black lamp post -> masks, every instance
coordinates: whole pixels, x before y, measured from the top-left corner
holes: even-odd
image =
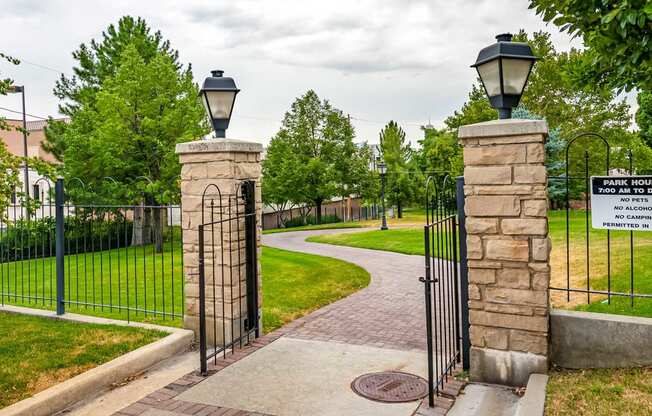
[[[382,214],[382,219],[381,230],[388,230],[386,215],[385,202],[385,193],[386,173],[386,169],[387,171],[386,165],[383,160],[378,163],[378,168],[381,178],[381,192]]]
[[[518,105],[532,68],[537,58],[533,54],[528,44],[517,42],[512,42],[512,35],[508,33],[496,36],[496,43],[481,50],[478,55],[476,63],[472,65],[478,72],[492,107],[498,109],[500,119],[506,119],[511,118],[512,109]]]
[[[200,96],[210,119],[217,138],[224,138],[226,129],[228,128],[236,96],[240,90],[237,88],[233,79],[229,77],[223,77],[224,70],[213,70],[210,77],[206,78],[200,91]]]
[[[12,86],[8,92],[13,93],[21,93],[22,97],[22,114],[23,134],[24,166],[24,178],[25,198],[28,199],[30,194],[29,191],[29,178],[28,155],[27,132],[26,116],[25,103],[25,90],[24,86]]]

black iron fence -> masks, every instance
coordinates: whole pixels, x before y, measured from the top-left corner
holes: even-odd
[[[424,283],[426,319],[429,393],[429,405],[434,407],[434,397],[441,394],[458,366],[468,369],[470,344],[469,340],[468,305],[468,281],[466,265],[466,234],[464,228],[464,209],[463,178],[458,178],[457,184],[452,182],[451,178],[447,176],[440,182],[431,177],[426,181],[426,223],[424,227],[425,276],[419,279]],[[461,198],[455,197],[458,191]]]
[[[60,314],[66,310],[128,320],[164,321],[184,318],[183,269],[181,231],[181,208],[177,205],[125,205],[71,204],[65,201],[64,183],[60,179],[51,191],[48,181],[42,180],[39,194],[8,206],[0,219],[0,303],[54,309]]]
[[[236,346],[241,347],[259,335],[258,266],[258,231],[255,196],[255,181],[243,181],[231,195],[224,195],[216,185],[210,185],[205,188],[202,199],[202,219],[198,229],[199,255],[199,304],[200,368],[203,375],[207,375],[207,364],[210,359],[216,360],[221,352],[225,357],[229,348],[233,354]],[[210,293],[205,293],[208,285]]]
[[[592,228],[591,176],[617,176],[637,174],[634,158],[631,150],[611,147],[606,139],[597,134],[585,133],[570,140],[565,150],[565,167],[561,175],[549,177],[549,189],[557,189],[561,196],[557,202],[563,209],[551,212],[549,221],[553,238],[553,247],[563,247],[563,251],[553,251],[553,265],[551,290],[565,296],[553,296],[553,303],[571,302],[574,306],[584,303],[583,309],[603,312],[632,313],[631,307],[640,306],[647,308],[652,306],[652,287],[650,283],[647,260],[652,254],[649,232],[596,229]],[[615,166],[611,163],[615,158],[623,159]]]

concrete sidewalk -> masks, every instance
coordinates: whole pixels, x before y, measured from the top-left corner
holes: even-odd
[[[304,242],[310,235],[350,232],[346,230],[321,230],[263,235],[263,244],[271,247],[332,257],[356,264],[368,270],[372,278],[368,287],[293,322],[253,342],[233,355],[228,354],[208,366],[212,375],[204,379],[192,373],[115,414],[120,415],[260,415],[329,415],[410,416],[418,409],[419,401],[397,404],[379,403],[362,398],[351,390],[350,383],[357,377],[365,373],[389,370],[402,371],[425,376],[427,367],[425,348],[425,316],[422,284],[417,279],[423,272],[423,257],[387,252]]]

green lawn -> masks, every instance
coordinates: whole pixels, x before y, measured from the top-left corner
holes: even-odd
[[[66,310],[78,313],[117,319],[124,319],[177,326],[181,325],[181,316],[183,309],[183,284],[180,237],[173,243],[166,243],[162,253],[156,253],[153,245],[98,251],[93,253],[73,254],[65,256],[65,297],[67,301],[89,303],[90,305],[66,304]],[[55,257],[42,258],[0,264],[0,290],[6,294],[0,296],[0,304],[3,303],[54,310],[56,295]],[[174,317],[141,312],[135,309],[145,309],[179,315]],[[127,312],[126,306],[134,309]]]
[[[181,314],[183,306],[183,289],[180,244],[166,244],[164,254],[155,254],[151,246],[110,250],[94,253],[66,256],[66,295],[67,299],[143,308],[147,304],[146,308]],[[369,276],[366,271],[354,265],[333,259],[305,254],[296,253],[265,247],[261,260],[263,274],[263,306],[264,330],[273,329],[298,317],[351,293],[368,284]],[[22,262],[6,263],[0,266],[0,282],[5,292],[36,296],[54,296],[56,284],[54,274],[50,280],[50,271],[54,272],[54,257]],[[181,327],[182,321],[180,317],[173,318],[133,311],[129,312],[107,306],[81,306],[70,304],[65,309],[72,312],[117,319],[125,319]],[[24,300],[6,295],[1,297],[3,303],[54,310],[55,303],[40,299]]]
[[[390,251],[406,254],[419,255],[424,255],[424,233],[423,228],[391,228],[388,230],[373,230],[360,232],[340,234],[329,234],[309,237],[307,241],[354,247]]]
[[[321,256],[292,252],[264,246],[262,255],[263,295],[262,315],[264,332],[270,332],[291,321],[352,293],[368,285],[370,277],[367,271],[355,265],[343,261]]]
[[[262,234],[270,234],[286,232],[299,231],[314,230],[337,229],[356,228],[360,228],[363,226],[358,222],[341,222],[337,223],[333,223],[316,225],[310,225],[294,227],[286,228],[280,228],[264,230]]]
[[[646,416],[652,414],[652,369],[646,368],[625,369],[560,370],[551,372],[549,383],[547,387],[546,410],[545,414],[551,416],[608,416],[615,415]]]
[[[391,228],[386,231],[375,230],[354,233],[314,236],[307,241],[398,252],[405,254],[424,255],[423,227],[405,228]],[[652,317],[652,299],[635,299],[633,308],[629,298],[612,296],[611,304],[607,304],[605,296],[591,295],[591,304],[587,304],[587,295],[571,294],[571,301],[567,302],[565,292],[551,291],[554,307],[571,308],[597,312],[623,314]],[[570,234],[571,288],[586,288],[586,219],[584,211],[572,211],[570,218]],[[611,243],[611,291],[630,293],[630,270],[629,231],[611,231],[610,235]],[[552,285],[556,287],[566,287],[566,222],[565,211],[553,211],[549,213],[550,235],[554,246],[551,255],[552,273]],[[634,292],[652,294],[652,233],[634,232],[635,256],[634,274],[635,278]],[[607,290],[608,285],[607,260],[607,231],[590,229],[589,233],[590,249],[590,287],[595,290]],[[409,216],[408,222],[414,222],[414,216]]]
[[[30,396],[49,387],[167,335],[167,333],[139,328],[110,325],[83,324],[74,322],[0,312],[0,400],[0,409]]]

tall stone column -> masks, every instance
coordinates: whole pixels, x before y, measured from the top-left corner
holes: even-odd
[[[549,308],[548,292],[550,276],[547,210],[547,179],[544,144],[548,130],[545,121],[508,119],[463,126],[459,130],[459,137],[464,149],[465,203],[469,278],[470,336],[471,340],[470,376],[471,380],[511,385],[526,385],[530,373],[546,373],[548,368]]]
[[[199,224],[226,219],[244,213],[244,204],[239,189],[244,180],[253,180],[256,184],[255,191],[257,228],[257,253],[260,260],[260,243],[262,206],[260,177],[262,144],[230,139],[213,139],[177,144],[176,149],[181,165],[181,185],[185,310],[184,327],[193,330],[199,338]],[[227,344],[238,335],[246,315],[246,290],[245,267],[246,253],[244,224],[244,220],[238,222],[232,221],[206,228],[204,241],[205,259],[206,326],[208,343],[222,345],[225,338]],[[262,299],[260,289],[260,265],[258,271],[258,289],[259,307]]]

